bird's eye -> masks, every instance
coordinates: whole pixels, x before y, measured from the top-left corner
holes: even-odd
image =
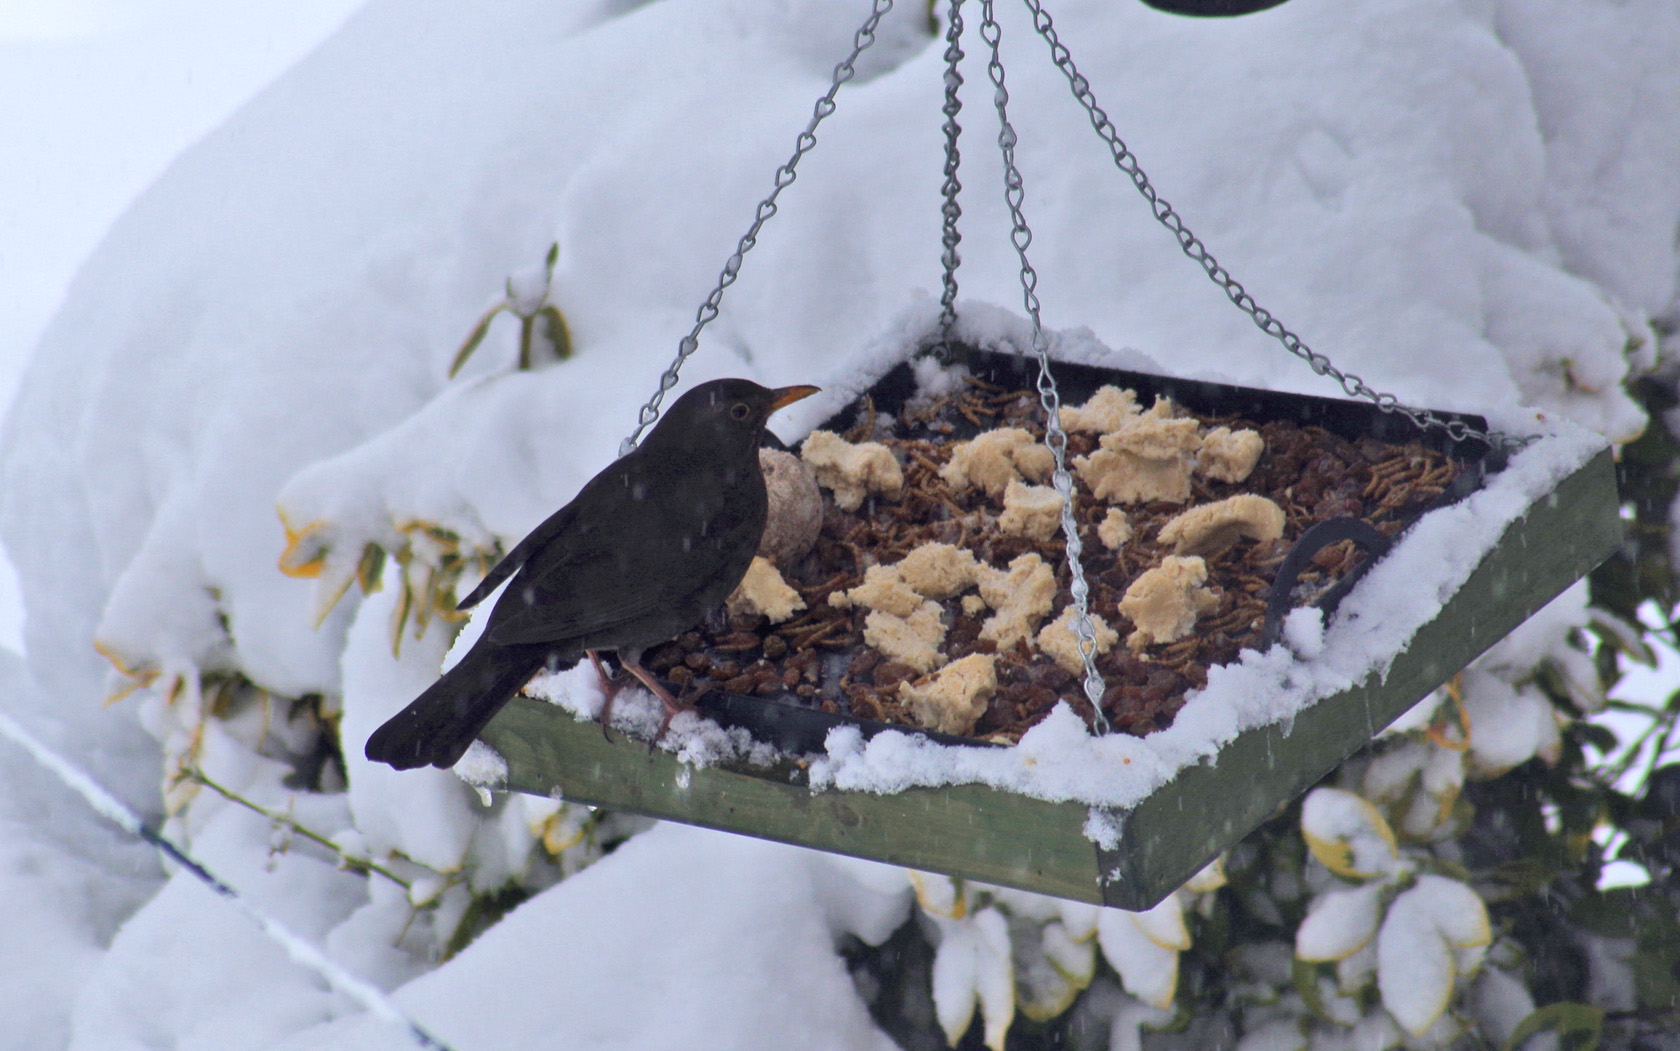
[[[730,412],[731,417],[738,421],[744,421],[748,419],[751,413],[750,407],[745,403],[737,403],[731,407]]]

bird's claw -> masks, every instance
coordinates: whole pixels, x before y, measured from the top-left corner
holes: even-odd
[[[609,675],[597,652],[590,649],[587,653],[598,675],[598,684],[604,696],[603,702],[598,719],[604,739],[609,743],[615,743],[610,730],[610,719],[613,702],[624,684],[619,677]]]
[[[655,734],[649,741],[648,750],[651,755],[667,731],[674,716],[680,712],[693,710],[698,699],[711,691],[715,685],[708,681],[684,689],[680,695],[674,698],[667,696],[661,698],[665,703],[665,713]]]

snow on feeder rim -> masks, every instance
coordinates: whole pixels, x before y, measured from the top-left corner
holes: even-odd
[[[1160,394],[1199,418],[1316,427],[1344,442],[1387,441],[1452,459],[1461,482],[1368,562],[1328,617],[1313,607],[1296,608],[1272,629],[1283,640],[1264,649],[1255,626],[1230,658],[1210,667],[1166,725],[1142,736],[1089,733],[1074,684],[1007,748],[821,710],[821,689],[793,704],[714,690],[698,702],[704,717],[680,716],[658,752],[627,741],[611,746],[590,722],[601,701],[589,669],[539,677],[485,730],[483,741],[501,760],[470,752],[460,772],[477,765],[500,787],[636,812],[1133,910],[1150,907],[1615,550],[1619,538],[1612,461],[1604,440],[1565,423],[1511,454],[1423,433],[1365,403],[1278,393],[1116,369],[1112,363],[1143,364],[1077,330],[1048,336],[1068,405],[1078,405],[1104,385],[1137,391],[1144,406]],[[918,396],[950,392],[963,375],[916,353],[938,337],[931,311],[920,311],[863,355],[862,366],[823,381],[824,391],[790,421],[802,431],[856,428],[860,394],[875,413],[899,415]],[[951,335],[967,349],[967,374],[1009,390],[1031,386],[1030,327],[1002,310],[970,305]],[[908,711],[937,676],[922,674],[899,688]],[[1234,552],[1251,556],[1264,542],[1239,536]],[[1127,618],[1094,602],[1092,611],[1123,628]],[[953,667],[989,648],[971,644],[967,653],[946,655]],[[1113,647],[1147,659],[1159,644],[1147,639],[1140,648]],[[621,696],[615,715],[647,721]],[[953,595],[940,610],[947,619],[963,599]]]

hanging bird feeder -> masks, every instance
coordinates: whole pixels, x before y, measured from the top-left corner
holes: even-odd
[[[1038,0],[1025,0],[1058,65],[1117,161],[1188,254],[1262,330],[1358,401],[1312,397],[1118,370],[1088,337],[1054,337],[1041,326],[991,0],[980,0],[1027,318],[1016,326],[956,310],[960,0],[948,19],[944,300],[897,363],[839,393],[795,450],[821,487],[803,539],[767,538],[767,558],[719,615],[642,658],[728,734],[729,745],[700,765],[604,733],[560,704],[519,696],[484,730],[483,741],[505,761],[505,787],[1129,909],[1149,908],[1614,551],[1621,538],[1610,450],[1580,437],[1518,438],[1497,433],[1479,418],[1403,406],[1308,348],[1247,294],[1157,195],[1099,107]],[[650,424],[795,168],[892,0],[879,0],[688,336],[626,447]],[[539,675],[526,692],[552,698],[567,687]],[[1068,744],[1069,710],[1084,725]]]

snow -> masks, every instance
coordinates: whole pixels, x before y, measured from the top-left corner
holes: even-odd
[[[1487,945],[1489,934],[1485,908],[1472,890],[1457,881],[1426,873],[1394,899],[1376,937],[1378,981],[1385,1008],[1414,1036],[1423,1034],[1442,1017],[1457,977],[1474,971],[1479,964],[1479,955],[1466,959],[1464,949]]]
[[[1520,1024],[1535,1008],[1533,997],[1521,981],[1508,972],[1495,967],[1484,969],[1477,983],[1472,1008],[1477,1020],[1491,1039],[1507,1043]],[[1534,1036],[1528,1043],[1536,1051],[1555,1051],[1561,1045],[1557,1034],[1545,1033]]]
[[[312,940],[231,887],[195,859],[191,870],[180,873],[174,882],[181,888],[165,887],[146,914],[149,923],[167,923],[166,932],[173,937],[178,924],[162,901],[211,892],[234,904],[255,925],[243,935],[248,939],[261,932],[260,951],[271,954],[276,948],[386,1023],[413,1028],[376,987],[347,971],[319,950]],[[202,980],[190,970],[171,975],[182,983],[175,997],[165,997],[163,1009],[175,1016],[169,1028],[188,1032],[188,1043],[197,1042],[205,1029],[218,1034],[213,1041],[224,1047],[244,1046],[243,1041],[264,1038],[262,1020],[225,985],[229,975],[221,975],[221,982]],[[285,853],[288,869],[306,869],[304,881],[291,880],[274,905],[300,913],[305,922],[319,922],[321,910],[314,906],[329,895],[309,878],[325,875],[305,852],[291,853],[289,841],[276,841],[276,830],[266,822],[255,823],[250,812],[224,808],[200,837],[201,846],[218,853],[227,851],[220,834],[242,823],[268,835],[269,860],[259,881],[268,891],[280,866],[275,853]],[[140,817],[112,796],[89,775],[44,744],[4,713],[0,713],[0,736],[18,746],[80,796],[98,815],[133,836],[150,835]],[[79,1004],[71,1022],[78,1029],[106,1029],[100,1020],[88,1026],[79,1018],[114,1011],[128,1016],[155,1013],[161,1008],[146,989],[131,996],[118,977],[114,989],[104,988],[105,965],[128,949],[144,955],[154,950],[147,938],[147,923],[127,924],[93,974],[85,1006]],[[258,1013],[278,1011],[284,1027],[295,1027],[312,1009],[299,1006],[300,1016],[283,997],[260,1002]],[[238,862],[249,863],[255,853],[247,849],[228,852]],[[205,903],[200,899],[186,922],[197,925]],[[173,860],[185,861],[177,843],[164,842]],[[21,865],[25,872],[41,863],[25,859]],[[334,808],[330,797],[320,797],[318,805]],[[414,1028],[414,1034],[431,1043],[424,1032]],[[221,945],[221,931],[212,932]]]
[[[1010,960],[1011,944],[1007,929],[1007,917],[999,910],[990,907],[980,910],[965,922],[946,920],[934,914],[940,939],[930,981],[937,1017],[950,1045],[955,1046],[968,1028],[975,1011],[980,1010],[985,1020],[984,1039],[989,1048],[1000,1048],[1015,1010],[1014,972]]]
[[[1153,936],[1147,926],[1148,918],[1156,913],[1169,912],[1183,932],[1182,920],[1176,896],[1170,896],[1148,913],[1132,913],[1120,910],[1104,909],[1098,918],[1097,938],[1104,956],[1116,970],[1126,991],[1146,1004],[1164,1010],[1171,1004],[1179,978],[1177,952],[1189,942],[1168,942]]]
[[[337,34],[177,161],[112,227],[47,327],[0,439],[0,528],[28,602],[27,667],[6,666],[5,711],[148,816],[161,815],[157,735],[257,802],[401,869],[411,888],[341,870],[328,849],[298,839],[276,852],[269,821],[203,791],[171,790],[171,822],[235,884],[457,1046],[691,1046],[696,1031],[727,1047],[884,1047],[832,947],[839,931],[879,942],[910,908],[903,872],[665,824],[603,854],[577,811],[556,800],[480,801],[450,772],[396,773],[361,762],[357,743],[435,674],[452,640],[436,619],[391,652],[398,567],[388,558],[383,592],[350,591],[315,625],[369,541],[408,554],[417,579],[442,556],[412,539],[435,526],[473,555],[522,536],[613,456],[848,45],[863,5],[749,0],[460,6],[371,0]],[[1675,314],[1680,18],[1663,0],[1605,3],[1420,0],[1348,10],[1309,0],[1229,23],[1172,19],[1139,5],[1062,0],[1056,26],[1156,185],[1258,300],[1340,366],[1414,404],[1482,412],[1509,431],[1546,433],[1485,491],[1414,530],[1321,631],[1292,625],[1291,643],[1218,671],[1170,729],[1147,740],[1094,740],[1062,709],[1008,753],[942,749],[901,734],[833,736],[817,778],[854,788],[970,779],[1100,804],[1124,803],[1239,733],[1372,673],[1463,578],[1500,526],[1608,439],[1628,438],[1643,422],[1617,382],[1654,352],[1653,322]],[[822,382],[826,391],[778,417],[777,432],[797,437],[867,384],[937,314],[941,45],[921,33],[921,8],[900,4],[820,133],[684,372],[684,382],[737,373],[768,383]],[[166,880],[88,814],[64,801],[0,822],[0,857],[39,859],[47,876],[4,876],[30,910],[15,938],[34,964],[24,1018],[31,1046],[399,1047],[406,1040],[343,999],[180,873]],[[1058,357],[1320,393],[1333,392],[1209,289],[1113,168],[1017,9],[1004,5],[1004,49],[1045,321]],[[979,45],[971,41],[964,140],[963,333],[1025,345]],[[321,693],[346,742],[348,793],[316,797],[290,789],[247,731],[206,716],[201,685],[235,674],[281,698]],[[455,382],[445,371],[486,302],[529,287],[552,243],[561,245],[548,300],[565,313],[576,355],[529,373],[513,370],[515,323],[498,321]],[[446,963],[435,960],[471,896],[515,877],[542,891]],[[322,576],[299,581],[275,569],[287,537],[277,510],[326,546]],[[1506,661],[1556,649],[1583,612],[1559,603],[1511,644]],[[581,710],[600,703],[585,667],[556,689]],[[585,829],[580,853],[547,854],[543,830]],[[37,777],[22,755],[2,754],[9,783]],[[740,742],[712,741],[685,758],[713,762]],[[113,672],[89,644],[96,639],[135,676]]]
[[[1329,891],[1314,901],[1296,936],[1296,954],[1300,959],[1310,961],[1341,960],[1364,948],[1376,933],[1380,912],[1382,884],[1373,883],[1362,886]]]
[[[1461,881],[1432,873],[1417,874],[1412,860],[1398,857],[1392,833],[1369,802],[1351,792],[1319,786],[1309,793],[1302,807],[1301,826],[1313,855],[1332,873],[1355,883],[1352,887],[1327,878],[1296,933],[1295,954],[1302,962],[1336,961],[1341,990],[1350,996],[1374,969],[1383,1006],[1401,1026],[1417,1037],[1434,1027],[1454,1024],[1443,1016],[1458,979],[1477,973],[1493,936],[1486,908],[1476,891]]]
[[[1298,657],[1310,660],[1320,655],[1324,648],[1324,613],[1313,607],[1302,607],[1292,611],[1284,617],[1283,634],[1287,645]]]
[[[395,1000],[420,1022],[454,1048],[567,1047],[689,1048],[700,1032],[709,1046],[765,1049],[800,1045],[890,1050],[892,1042],[875,1031],[831,945],[840,931],[830,925],[838,911],[823,908],[826,858],[785,846],[666,824],[633,839],[614,854],[614,864],[591,868],[565,882],[565,894],[545,894],[522,906],[445,967],[406,985]],[[400,1047],[402,1042],[371,1035],[371,1023],[323,1025],[295,1036],[295,1047]],[[908,886],[900,879],[897,894],[878,896],[873,909],[903,918]]]
[[[0,227],[0,383],[0,418],[13,398],[33,345],[60,304],[72,274],[131,200],[164,171],[171,159],[338,27],[361,0],[309,0],[284,6],[222,0],[164,0],[116,5],[97,0],[11,0],[0,7],[0,140],[8,159],[0,174]],[[22,650],[22,599],[10,562],[0,550],[0,644]]]
[[[407,777],[383,764],[370,763],[357,747],[345,749],[349,805],[368,849],[377,857],[393,850],[440,873],[454,870],[461,866],[477,828],[478,797],[451,772],[426,768]],[[441,624],[434,624],[421,639],[407,641],[414,658],[406,662],[392,660],[386,633],[395,591],[389,588],[374,595],[361,606],[350,629],[343,670],[344,702],[341,730],[346,740],[362,740],[433,680],[425,665],[436,665],[449,642]]]

